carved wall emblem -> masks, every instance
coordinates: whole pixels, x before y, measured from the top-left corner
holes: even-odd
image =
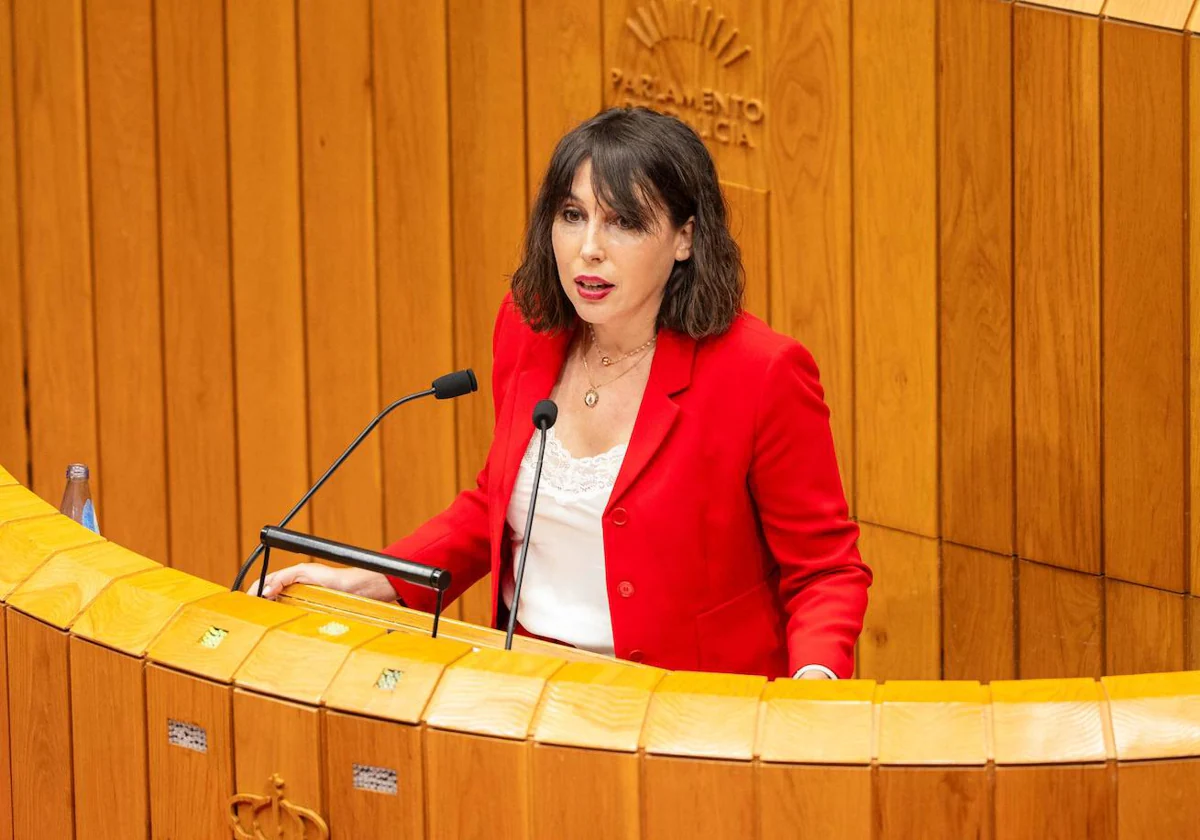
[[[229,819],[237,840],[329,840],[329,830],[320,815],[311,810],[294,805],[284,797],[285,782],[279,774],[274,774],[269,781],[270,795],[236,794],[229,801]]]

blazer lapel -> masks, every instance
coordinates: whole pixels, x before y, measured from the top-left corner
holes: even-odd
[[[679,408],[672,398],[690,384],[696,344],[695,340],[683,334],[665,329],[660,331],[650,374],[628,447],[608,505],[609,510],[616,504],[650,462],[665,440],[677,417]]]

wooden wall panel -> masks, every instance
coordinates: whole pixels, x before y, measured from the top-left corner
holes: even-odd
[[[941,602],[938,589],[939,573],[939,545],[935,540],[861,522],[860,548],[864,559],[874,573],[863,631],[858,644],[857,677],[869,679],[937,679],[941,677],[941,646],[940,642]]]
[[[1113,771],[1105,765],[1086,766],[996,767],[994,782],[996,840],[1022,840],[1036,837],[1045,840],[1070,840],[1074,838],[1093,838],[1097,840],[1109,840],[1114,837],[1115,819]]]
[[[864,766],[853,767],[774,765],[761,762],[758,769],[760,789],[760,810],[759,837],[763,840],[791,840],[797,836],[797,826],[804,826],[810,837],[846,840],[871,840],[873,819],[872,806],[872,768]]]
[[[11,748],[9,705],[8,656],[7,649],[7,606],[0,605],[0,652],[5,653],[0,659],[0,840],[13,840],[13,818]]]
[[[329,824],[334,836],[353,838],[387,837],[396,840],[421,840],[425,839],[424,782],[422,771],[422,731],[419,727],[402,725],[392,722],[327,711],[323,717],[325,754],[323,770],[328,800]],[[354,764],[392,769],[397,773],[397,793],[393,794],[354,788]]]
[[[95,308],[99,464],[96,473],[102,476],[108,498],[120,502],[100,509],[104,534],[122,545],[166,563],[169,559],[160,274],[154,76],[153,12],[151,0],[102,0],[86,3],[86,27]]]
[[[525,121],[524,92],[522,87],[523,47],[522,4],[517,0],[499,0],[482,5],[466,0],[449,0],[449,77],[452,185],[455,366],[474,368],[481,384],[480,394],[456,402],[459,486],[470,487],[485,460],[494,423],[490,383],[492,332],[499,304],[507,290],[507,279],[517,264],[527,209],[524,129]],[[490,620],[490,583],[483,581],[463,596],[464,619],[485,624]]]
[[[311,475],[320,476],[381,408],[380,399],[373,153],[370,0],[301,0],[297,7],[298,21],[303,223]],[[364,546],[382,545],[382,483],[379,438],[372,435],[312,502],[313,531],[327,537]]]
[[[1105,675],[1184,670],[1185,665],[1185,647],[1186,633],[1184,596],[1110,579],[1105,584],[1106,610],[1105,618],[1106,654]]]
[[[216,582],[231,579],[238,565],[238,523],[234,389],[230,385],[234,373],[229,262],[224,38],[221,0],[200,0],[192,3],[157,4],[155,12],[160,170],[161,247],[168,463],[171,561],[175,567]]]
[[[942,640],[944,679],[964,679],[984,681],[1016,678],[1015,623],[1015,571],[1013,558],[944,542],[942,546],[942,568],[941,591],[943,615]]]
[[[1104,557],[1105,575],[1182,592],[1185,585],[1184,522],[1185,465],[1184,210],[1184,37],[1124,24],[1106,23],[1102,39],[1102,174],[1103,348]]]
[[[448,58],[445,2],[411,4],[374,4],[373,42],[376,197],[382,403],[429,386],[434,378],[454,370],[448,83],[445,72],[429,73],[429,67],[442,67]],[[447,505],[457,490],[454,404],[429,400],[400,409],[382,427],[385,543],[400,538]]]
[[[1188,288],[1189,430],[1189,458],[1188,489],[1190,577],[1190,591],[1200,596],[1200,522],[1197,517],[1200,506],[1200,364],[1195,364],[1200,357],[1200,275],[1200,38],[1188,37],[1187,44],[1188,133],[1187,138],[1188,160]],[[1200,8],[1193,16],[1200,26]]]
[[[640,757],[635,753],[535,744],[531,752],[532,839],[537,840],[555,840],[568,837],[577,840],[637,840],[640,836],[641,815],[640,774]]]
[[[6,338],[0,344],[0,393],[7,395],[0,403],[0,464],[4,464],[11,474],[24,484],[28,483],[28,445],[25,412],[27,400],[25,385],[25,338],[23,297],[21,289],[20,226],[15,138],[16,120],[14,101],[12,10],[13,0],[0,0],[0,334]],[[0,821],[0,838],[5,836]]]
[[[855,488],[853,295],[851,237],[851,105],[850,4],[838,0],[812,0],[802,3],[773,0],[767,4],[767,42],[766,99],[772,104],[766,151],[770,172],[770,322],[774,328],[798,339],[812,352],[819,366],[844,485],[852,513],[856,510]]]
[[[16,145],[18,160],[22,273],[28,374],[29,445],[32,487],[40,496],[57,501],[62,495],[66,465],[74,461],[97,465],[97,441],[92,272],[88,198],[82,4],[76,0],[14,0],[12,26],[15,59]],[[101,516],[104,510],[101,481],[97,470],[91,485]]]
[[[646,840],[670,840],[681,837],[753,837],[759,812],[754,765],[749,762],[713,760],[699,761],[694,759],[657,755],[642,755],[643,824],[641,836]]]
[[[945,767],[924,768],[882,767],[878,769],[875,810],[875,837],[884,840],[919,837],[929,840],[955,840],[972,837],[988,840],[992,835],[992,792],[986,768]]]
[[[1092,573],[1100,573],[1099,190],[1099,26],[1096,20],[1018,6],[1013,9],[1014,143],[1014,311],[1017,520],[1017,551],[1023,557]]]
[[[965,0],[939,4],[938,56],[940,345],[941,373],[941,530],[946,539],[1004,554],[1013,554],[1014,516],[1012,354],[1012,217],[1011,5],[993,0]]]
[[[295,7],[290,3],[233,3],[226,3],[226,70],[228,79],[230,218],[233,293],[239,506],[240,522],[238,556],[246,556],[258,542],[258,531],[265,524],[278,522],[310,485],[308,443],[305,325],[300,225],[299,142]],[[308,531],[312,525],[307,507],[290,524],[295,530]]]
[[[428,729],[424,741],[427,830],[427,837],[460,840],[500,837],[522,840],[529,836],[531,802],[530,797],[529,743],[440,730]],[[479,792],[471,808],[459,807],[464,789]]]
[[[524,43],[531,47],[524,55],[528,197],[532,204],[557,141],[565,133],[601,110],[603,102],[603,71],[601,49],[602,18],[600,0],[587,0],[565,3],[554,0],[526,0],[524,12]]]
[[[1188,624],[1186,642],[1187,660],[1184,667],[1189,670],[1200,670],[1200,598],[1188,597],[1186,601],[1186,620]]]
[[[1200,798],[1195,796],[1195,791],[1200,788],[1200,759],[1174,761],[1123,762],[1118,765],[1117,792],[1117,837],[1144,839],[1186,837],[1194,834],[1200,822]]]
[[[723,189],[729,212],[729,227],[739,246],[746,275],[746,281],[744,305],[747,311],[765,321],[769,320],[769,198],[768,192],[725,183]]]
[[[1103,653],[1104,603],[1102,578],[1033,563],[1022,561],[1018,563],[1018,608],[1020,617],[1018,643],[1019,677],[1025,679],[1083,677],[1099,678],[1102,674],[1105,661]]]
[[[1104,16],[1179,31],[1183,29],[1195,0],[1106,0],[1103,10]]]
[[[861,0],[853,4],[853,158],[854,202],[853,211],[856,390],[855,396],[857,513],[863,520],[929,536],[938,535],[937,348],[937,231],[935,65],[935,3]],[[889,47],[899,41],[908,45],[903,54]]]
[[[273,789],[272,778],[276,773],[285,781],[285,797],[296,805],[317,812],[328,822],[322,782],[320,709],[314,707],[263,696],[237,689],[233,699],[234,739],[234,787],[240,793],[270,795]]]

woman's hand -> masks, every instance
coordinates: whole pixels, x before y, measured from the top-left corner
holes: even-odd
[[[377,572],[352,568],[337,568],[315,563],[302,563],[297,565],[272,572],[267,575],[262,596],[272,600],[277,599],[284,588],[294,583],[309,584],[383,601],[397,601],[396,592],[387,577]],[[258,595],[259,580],[255,579],[245,590],[247,594]]]

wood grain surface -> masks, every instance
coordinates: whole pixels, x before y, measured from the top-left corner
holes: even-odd
[[[992,797],[987,770],[983,768],[937,768],[881,767],[876,778],[874,837],[884,840],[919,837],[929,840],[956,840],[967,837],[989,840],[992,836]]]
[[[943,615],[942,640],[944,679],[972,679],[984,681],[1015,678],[1016,672],[1016,576],[1014,558],[943,542],[941,591]]]
[[[0,133],[0,333],[7,337],[0,345],[0,393],[8,395],[0,405],[0,463],[7,465],[13,475],[23,483],[28,483],[28,433],[25,416],[27,397],[25,379],[25,335],[21,264],[19,189],[17,171],[14,90],[13,0],[0,0],[0,120],[5,127]],[[0,838],[5,837],[5,829],[0,826]]]
[[[565,837],[600,840],[614,839],[635,840],[640,837],[640,818],[642,810],[640,759],[637,754],[543,744],[536,744],[531,751],[531,797],[533,804],[531,837],[537,840],[552,840]]]
[[[764,840],[784,840],[796,837],[798,828],[803,827],[804,835],[816,838],[842,838],[846,840],[872,840],[873,771],[867,767],[832,767],[821,765],[761,765],[757,771],[760,795],[759,836]]]
[[[1104,605],[1103,582],[1101,578],[1022,561],[1018,565],[1018,607],[1021,617],[1018,636],[1019,677],[1026,678],[1100,677],[1104,667]]]
[[[426,792],[427,836],[455,840],[484,840],[501,837],[523,840],[529,836],[532,803],[530,795],[530,745],[523,741],[499,739],[429,728],[424,737],[424,757]],[[470,807],[462,807],[463,790],[479,791]]]
[[[422,764],[422,731],[419,727],[398,725],[360,716],[328,711],[322,715],[322,735],[325,748],[322,768],[329,825],[332,832],[348,837],[387,837],[399,840],[425,840],[425,787]],[[396,772],[396,793],[359,788],[354,785],[356,767],[382,768]]]
[[[1085,837],[1099,840],[1115,837],[1116,810],[1113,796],[1116,779],[1116,769],[1102,764],[1085,766],[1025,767],[996,767],[994,781],[996,840],[1034,837],[1058,840]]]
[[[285,784],[283,796],[296,806],[314,811],[326,819],[328,815],[322,784],[320,757],[323,751],[319,708],[264,696],[236,688],[233,693],[234,785],[236,792],[269,796],[274,793],[273,778],[277,773]],[[266,813],[263,832],[288,831],[287,824],[277,827]],[[252,823],[247,814],[241,823],[248,827]]]
[[[865,562],[872,568],[874,575],[863,631],[858,644],[857,676],[865,678],[914,679],[937,679],[940,675],[940,648],[939,545],[935,540],[860,522],[861,530],[860,549]]]
[[[1185,642],[1186,636],[1184,596],[1134,584],[1108,579],[1105,588],[1106,674],[1127,674],[1182,670],[1185,666]]]
[[[753,837],[759,813],[759,804],[754,765],[748,762],[720,760],[692,760],[673,756],[645,755],[642,760],[642,837],[646,840],[667,840],[680,837]]]

